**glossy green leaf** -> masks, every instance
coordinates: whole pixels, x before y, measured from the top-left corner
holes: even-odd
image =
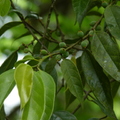
[[[5,16],[8,12],[10,8],[10,4],[11,6],[10,1],[11,0],[0,0],[0,16]]]
[[[28,103],[26,105],[23,111],[22,120],[49,120],[53,111],[54,107],[55,93],[56,92],[55,88],[55,84],[53,79],[50,75],[45,72],[41,71],[37,71],[39,72],[34,72],[33,82],[33,86],[30,99]]]
[[[72,61],[66,59],[65,58],[61,64],[61,68],[63,75],[64,79],[66,80],[67,86],[72,94],[76,97],[77,97],[78,100],[80,100],[80,103],[83,99],[83,87],[81,78],[79,72],[77,68]]]
[[[3,63],[0,68],[0,74],[3,73],[3,72],[13,68],[15,63],[17,60],[18,56],[17,52],[13,52]]]
[[[115,79],[115,80],[120,81],[120,61],[119,63],[120,57],[120,52],[118,47],[116,43],[117,42],[115,42],[111,39],[107,33],[103,32],[96,32],[95,34],[94,32],[93,38],[91,42],[91,47],[92,53],[94,56],[96,60],[107,73]]]
[[[14,21],[15,22],[11,22],[7,23],[0,28],[0,36],[5,32],[11,28],[19,25],[23,23],[22,22]],[[7,0],[7,1],[8,1],[9,0]]]
[[[91,0],[72,0],[73,8],[76,13],[76,17],[79,24],[81,25],[81,23],[83,19],[87,12],[91,2]]]
[[[120,28],[120,14],[119,10],[120,12],[120,7],[118,6],[114,6],[116,5],[112,6],[108,6],[105,10],[104,14],[106,23],[107,23],[108,28],[110,32],[116,39],[120,40],[120,32],[119,34]]]
[[[56,113],[55,111],[50,120],[77,120],[77,119],[74,115],[69,112],[65,111],[57,111]]]
[[[14,70],[9,70],[5,72],[0,75],[0,108],[1,108],[5,99],[9,94],[13,88],[15,84],[14,77]]]
[[[33,80],[33,71],[32,67],[26,64],[21,63],[15,70],[14,76],[17,86],[21,102],[21,108],[23,108],[28,101],[30,97],[31,93],[31,91]]]
[[[116,118],[116,117],[113,110],[113,101],[111,93],[111,89],[109,80],[105,74],[103,73],[102,69],[96,61],[89,55],[85,52],[84,52],[81,58],[81,64],[83,71],[85,77],[87,82],[94,94],[100,104],[101,105],[99,105],[105,114],[106,114],[111,117]]]

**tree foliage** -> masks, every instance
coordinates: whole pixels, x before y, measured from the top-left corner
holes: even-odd
[[[20,101],[20,120],[76,120],[80,119],[99,120],[105,119],[110,120],[119,120],[114,110],[115,96],[119,88],[120,76],[120,38],[120,4],[119,0],[81,0],[63,1],[62,6],[66,5],[66,11],[62,11],[65,7],[57,7],[61,4],[59,1],[53,0],[49,1],[31,0],[31,5],[35,6],[35,10],[24,9],[22,10],[18,8],[15,1],[11,0],[0,0],[0,15],[4,20],[4,16],[11,16],[16,18],[11,21],[3,24],[0,29],[1,40],[8,39],[4,35],[5,32],[10,30],[12,34],[11,40],[14,47],[10,49],[6,47],[11,53],[6,59],[0,67],[0,120],[11,119],[5,114],[3,103],[16,84],[19,93]],[[83,118],[77,115],[78,110],[84,109],[85,100],[86,102],[96,104],[102,111],[100,115],[92,115],[92,118]],[[63,20],[63,26],[61,24],[62,15],[69,17],[67,12],[71,12],[73,16],[76,15],[76,19],[71,24],[69,18],[67,21]],[[39,10],[36,2],[40,5],[45,5],[47,9]],[[19,54],[24,54],[24,58],[18,61]],[[68,29],[64,26],[66,23],[70,23]],[[61,108],[59,104],[60,101],[62,101],[60,104],[64,106],[66,103],[66,106]],[[7,54],[3,48],[1,46],[1,51]],[[47,6],[44,2],[48,3],[49,7],[48,11]],[[17,45],[16,45],[15,41],[19,41]],[[88,105],[85,109],[90,109]],[[63,100],[62,96],[66,96]],[[72,29],[69,29],[71,25]]]

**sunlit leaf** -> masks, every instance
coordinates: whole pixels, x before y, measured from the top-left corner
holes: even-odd
[[[32,84],[33,80],[33,71],[32,67],[26,64],[21,63],[19,66],[18,64],[18,66],[15,70],[15,72],[14,77],[17,85],[20,98],[21,102],[21,108],[23,108],[28,101],[30,97],[31,93]]]
[[[3,73],[3,72],[8,70],[14,67],[15,62],[17,61],[18,55],[16,51],[12,53],[3,63],[0,68],[0,74]]]
[[[74,115],[69,112],[65,111],[57,111],[56,113],[55,111],[50,120],[77,120],[77,119]]]
[[[1,108],[5,99],[9,94],[13,88],[15,84],[14,77],[14,70],[9,70],[5,72],[0,75],[0,108]]]
[[[10,8],[10,4],[11,6],[10,1],[11,0],[0,0],[0,16],[3,16],[7,14]]]
[[[0,36],[5,32],[11,28],[19,25],[23,23],[22,22],[14,21],[15,22],[11,22],[7,23],[0,28]]]
[[[92,53],[94,56],[96,60],[107,73],[115,79],[115,80],[120,81],[120,61],[119,63],[120,59],[120,53],[117,45],[116,42],[111,39],[107,33],[103,32],[98,32],[94,33],[94,34],[93,38],[91,42],[91,47]]]
[[[81,79],[79,72],[77,68],[72,61],[65,59],[61,64],[61,71],[62,69],[63,76],[67,83],[67,86],[72,94],[76,97],[77,97],[78,100],[80,100],[80,103],[83,99],[83,87]]]
[[[85,77],[87,82],[100,104],[99,105],[105,114],[106,114],[111,117],[116,118],[116,117],[113,110],[113,101],[111,93],[111,89],[109,80],[105,74],[103,73],[102,69],[99,65],[91,56],[84,52],[81,58],[81,64],[83,71]]]
[[[120,12],[120,7],[118,6],[114,6],[116,5],[112,6],[109,6],[106,8],[104,13],[105,19],[106,22],[109,30],[112,35],[119,40],[120,40],[120,32],[119,34],[120,28],[120,14],[119,10]]]
[[[33,56],[29,55],[26,55],[23,59],[18,61],[15,63],[15,67],[16,67],[20,64],[26,62],[26,61],[35,60]]]
[[[39,72],[34,72],[33,82],[33,86],[30,99],[28,103],[26,105],[23,111],[22,120],[49,120],[53,111],[54,106],[55,94],[56,90],[55,89],[55,84],[53,79],[50,75],[45,72],[41,71],[37,71]]]

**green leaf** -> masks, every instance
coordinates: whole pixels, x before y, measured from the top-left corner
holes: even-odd
[[[120,61],[119,63],[120,58],[120,54],[119,49],[116,43],[117,42],[115,42],[111,39],[107,33],[103,32],[96,32],[95,34],[94,32],[93,38],[91,42],[91,47],[92,53],[94,56],[96,60],[107,73],[115,79],[115,80],[120,81]]]
[[[13,52],[4,62],[1,66],[0,69],[0,74],[3,73],[3,72],[13,68],[15,63],[16,62],[18,57],[17,52]]]
[[[15,22],[11,22],[7,23],[0,28],[0,36],[5,32],[11,28],[19,25],[23,23],[22,22],[14,21]],[[6,0],[8,1],[10,0]]]
[[[14,70],[9,70],[5,72],[0,75],[0,110],[2,106],[5,99],[9,94],[13,88],[15,84],[14,77]]]
[[[72,114],[66,111],[57,111],[56,113],[55,111],[50,120],[77,120],[77,118]]]
[[[31,93],[32,84],[33,80],[33,71],[32,67],[26,64],[21,63],[15,70],[14,76],[17,86],[21,102],[21,108],[23,108],[28,101],[30,97]]]
[[[69,107],[70,104],[76,99],[74,95],[72,94],[71,93],[68,88],[65,92],[65,96],[66,108]]]
[[[45,70],[47,73],[51,73],[53,70],[57,62],[56,58],[54,57],[50,59],[46,65]]]
[[[86,14],[89,8],[91,1],[92,0],[72,0],[73,8],[76,13],[76,17],[79,24],[81,25],[82,21]]]
[[[26,105],[23,111],[22,120],[49,120],[53,111],[54,107],[55,93],[56,92],[55,87],[56,89],[55,84],[53,78],[48,74],[47,73],[42,71],[37,71],[39,72],[34,72],[33,82],[33,86],[30,99],[28,103]]]
[[[120,40],[120,32],[119,34],[120,28],[120,14],[119,10],[120,12],[120,7],[118,6],[114,6],[116,5],[112,6],[108,6],[105,10],[104,14],[106,23],[107,23],[108,28],[110,32],[116,39]]]
[[[98,118],[91,118],[88,120],[101,120]]]
[[[72,94],[76,97],[77,97],[78,101],[79,99],[81,103],[83,99],[83,87],[81,78],[79,72],[77,68],[72,61],[66,59],[65,58],[61,64],[61,68],[63,75],[63,76],[67,83],[67,86]]]
[[[0,16],[5,16],[8,12],[10,8],[10,4],[11,6],[10,1],[11,0],[1,0],[0,3]]]
[[[4,109],[4,106],[2,106],[2,108],[0,110],[0,120],[5,120],[6,116]]]
[[[87,82],[94,94],[100,104],[100,105],[98,104],[102,109],[105,114],[111,117],[116,118],[116,117],[113,110],[113,101],[111,93],[111,89],[109,80],[105,74],[103,73],[102,69],[99,65],[93,58],[93,57],[89,55],[85,52],[84,52],[81,58],[81,64],[83,71],[85,77]]]
[[[15,67],[16,67],[20,64],[26,62],[26,61],[35,60],[33,56],[29,55],[26,55],[23,59],[18,61],[15,63]]]

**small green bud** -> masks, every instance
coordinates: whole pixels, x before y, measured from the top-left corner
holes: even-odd
[[[68,51],[64,51],[66,52],[62,54],[62,57],[65,58],[69,56],[69,52]]]
[[[88,34],[89,34],[90,37],[92,37],[94,32],[93,30],[90,30]]]
[[[39,52],[43,55],[47,55],[49,53],[44,49],[43,49]]]
[[[60,42],[59,45],[60,48],[62,48],[66,47],[66,43],[64,42]]]
[[[78,31],[77,35],[82,38],[84,36],[84,32],[82,31]]]
[[[93,27],[96,23],[96,21],[91,21],[90,23],[90,27],[91,25]]]
[[[24,48],[24,53],[28,53],[29,52],[28,48]]]
[[[57,61],[60,61],[62,57],[59,53],[58,55],[55,56],[57,57],[55,57]]]
[[[59,50],[61,54],[62,54],[66,52],[65,48],[60,48],[60,50]]]
[[[97,31],[100,31],[101,30],[101,26],[99,24],[96,28]]]
[[[82,40],[81,45],[84,49],[85,48],[88,46],[89,42],[87,39],[83,41]]]
[[[102,7],[106,8],[108,5],[109,4],[105,1],[102,2]]]

